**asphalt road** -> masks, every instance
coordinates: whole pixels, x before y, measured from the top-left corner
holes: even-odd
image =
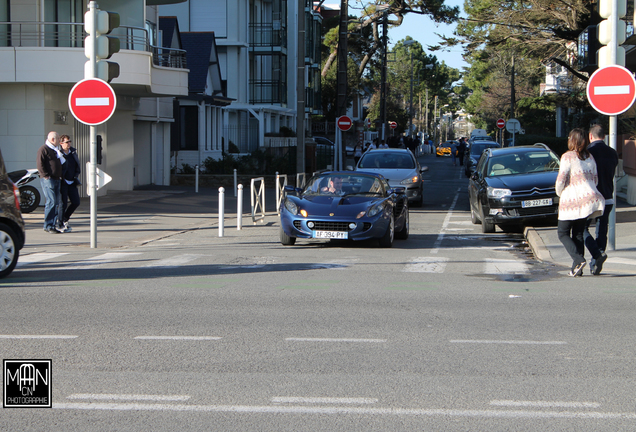
[[[0,413],[0,430],[95,431],[127,430],[294,431],[527,430],[634,430],[635,308],[636,294],[631,278],[566,278],[563,269],[535,260],[519,235],[484,234],[470,222],[465,176],[447,159],[437,158],[428,163],[426,204],[411,211],[411,237],[383,250],[371,242],[359,244],[299,240],[295,247],[280,246],[276,222],[261,227],[249,236],[218,238],[216,227],[193,230],[138,246],[115,250],[61,249],[20,267],[18,284],[0,286],[0,349],[3,359],[51,359],[53,409],[3,409]]]

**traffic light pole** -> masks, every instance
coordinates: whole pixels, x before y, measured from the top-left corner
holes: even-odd
[[[96,126],[90,124],[90,147],[88,180],[88,184],[90,200],[90,248],[97,248],[97,175],[96,171],[97,151],[97,139]],[[97,46],[97,31],[91,31],[88,37],[92,41],[91,46],[94,48],[90,51],[89,66],[85,73],[85,78],[96,78],[97,54],[95,47]],[[91,14],[91,19],[94,27],[96,27],[98,6],[95,1],[90,1],[88,6],[89,10],[87,14]]]
[[[618,38],[619,4],[619,0],[612,0],[612,14],[610,18],[612,31],[612,39],[608,45],[610,53],[611,64],[617,64]],[[608,249],[614,252],[615,248],[616,206],[616,174],[613,177],[613,199],[614,205],[608,219]],[[617,149],[617,115],[612,115],[609,119],[609,146],[616,151]]]

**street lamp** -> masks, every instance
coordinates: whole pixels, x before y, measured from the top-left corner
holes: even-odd
[[[413,100],[413,53],[411,50],[410,54],[411,66],[410,92],[409,115],[409,137],[412,138],[412,128],[413,106],[412,108]],[[404,46],[409,46],[417,42],[411,38],[403,43]]]
[[[386,137],[385,129],[386,131],[386,79],[387,57],[387,49],[388,37],[387,33],[388,29],[388,13],[391,7],[387,4],[383,4],[376,7],[376,12],[383,12],[383,39],[382,43],[383,47],[382,65],[381,74],[381,84],[380,107],[381,135],[381,140],[385,141]]]

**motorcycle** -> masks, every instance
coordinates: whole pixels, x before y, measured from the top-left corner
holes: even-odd
[[[20,194],[20,205],[22,213],[29,213],[34,211],[39,205],[41,198],[40,192],[34,187],[27,184],[39,178],[38,169],[28,169],[26,170],[20,170],[8,173],[9,178],[18,186]]]

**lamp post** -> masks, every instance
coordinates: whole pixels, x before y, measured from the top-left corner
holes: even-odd
[[[382,43],[383,47],[383,51],[381,71],[381,84],[380,107],[381,136],[381,140],[385,141],[386,137],[386,86],[387,52],[388,37],[387,33],[388,29],[388,19],[389,5],[387,4],[377,6],[376,11],[383,12],[383,39]]]
[[[409,115],[409,137],[412,138],[412,129],[413,107],[413,53],[411,50],[410,55],[411,68],[410,89]],[[418,41],[411,39],[404,42],[403,46],[410,46]]]

